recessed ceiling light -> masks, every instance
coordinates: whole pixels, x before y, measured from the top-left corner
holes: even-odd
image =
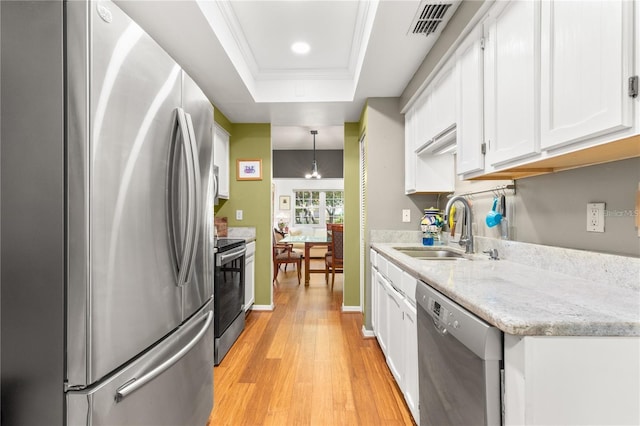
[[[308,43],[304,42],[296,42],[291,45],[291,50],[295,53],[301,55],[307,54],[310,50],[310,46]]]

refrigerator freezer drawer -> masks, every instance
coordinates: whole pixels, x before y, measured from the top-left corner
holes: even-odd
[[[166,339],[119,372],[93,387],[82,391],[71,391],[67,393],[67,425],[176,425],[180,424],[205,425],[213,407],[213,329],[211,301],[204,308]]]

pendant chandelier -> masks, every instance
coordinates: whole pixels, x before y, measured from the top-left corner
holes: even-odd
[[[306,174],[304,178],[310,179],[312,178],[319,179],[322,177],[321,176],[318,172],[316,158],[315,137],[319,131],[315,130],[311,130],[310,132],[313,136],[313,156],[312,169],[311,173]]]

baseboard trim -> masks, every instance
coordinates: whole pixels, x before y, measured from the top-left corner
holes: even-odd
[[[273,304],[269,305],[258,305],[254,304],[253,306],[252,304],[251,310],[258,311],[273,311],[275,307]]]
[[[365,338],[375,338],[375,334],[373,330],[368,330],[363,324],[362,329],[362,336]]]
[[[341,309],[343,313],[344,312],[361,312],[361,310],[360,306],[348,306],[342,305]]]

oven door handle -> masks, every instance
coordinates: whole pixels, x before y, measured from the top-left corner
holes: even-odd
[[[230,251],[218,254],[219,258],[219,262],[218,267],[243,256],[246,254],[246,247],[241,247],[239,248],[230,250]]]

